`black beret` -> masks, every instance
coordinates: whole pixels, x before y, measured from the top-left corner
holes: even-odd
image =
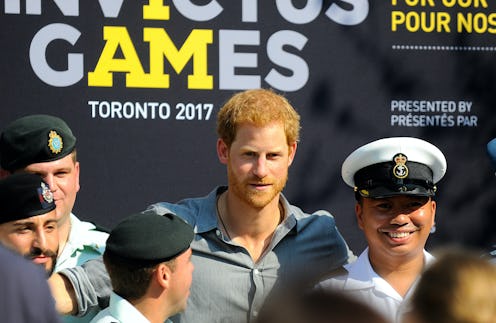
[[[48,185],[43,181],[39,175],[28,173],[17,173],[0,180],[0,224],[30,217],[44,214],[54,210],[56,206],[51,192]]]
[[[194,236],[192,227],[176,215],[168,213],[161,215],[154,213],[137,213],[129,216],[117,225],[111,232],[107,240],[105,253],[115,259],[129,264],[144,265],[151,265],[170,260],[181,254],[189,248]]]
[[[60,159],[68,155],[74,150],[76,142],[76,138],[66,123],[60,118],[54,116],[38,114],[40,115],[31,115],[20,118],[12,122],[5,128],[0,137],[0,166],[4,169],[12,172],[27,166],[32,163],[47,162]]]

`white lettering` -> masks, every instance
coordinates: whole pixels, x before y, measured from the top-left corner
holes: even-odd
[[[57,71],[50,67],[46,58],[46,50],[49,44],[55,40],[65,40],[74,46],[81,34],[78,30],[71,26],[65,24],[55,23],[44,27],[37,32],[32,41],[30,47],[29,56],[31,65],[36,75],[43,81],[51,86],[62,87],[73,85],[82,79],[84,74],[83,67],[83,54],[71,53],[67,55],[67,69],[63,71]]]
[[[369,5],[368,0],[343,0],[342,2],[347,3],[354,8],[351,10],[347,10],[341,7],[340,4],[334,3],[328,9],[325,14],[332,20],[342,25],[357,25],[361,23],[365,20],[368,15],[369,9]]]
[[[284,51],[284,46],[291,45],[300,51],[303,49],[308,40],[305,36],[293,31],[286,30],[274,33],[269,39],[267,43],[267,53],[270,60],[278,65],[287,69],[292,72],[290,76],[285,76],[274,68],[273,67],[267,76],[266,75],[265,81],[273,87],[283,91],[296,91],[302,88],[307,82],[309,78],[309,68],[307,64],[302,58],[290,53]]]
[[[205,5],[197,5],[192,3],[191,0],[172,0],[177,10],[185,17],[191,20],[196,21],[208,21],[218,16],[223,10],[223,9],[216,0],[213,0],[209,3]]]
[[[243,89],[258,88],[261,84],[260,76],[256,75],[236,75],[236,68],[256,68],[258,65],[258,57],[256,53],[242,53],[236,52],[236,45],[251,45],[255,46],[260,44],[260,31],[238,30],[219,30],[219,62],[223,62],[219,66],[219,89],[225,89],[238,90]]]

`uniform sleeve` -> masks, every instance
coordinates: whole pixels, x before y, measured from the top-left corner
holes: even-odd
[[[69,280],[73,287],[77,300],[78,310],[76,316],[83,316],[93,309],[101,310],[102,309],[108,307],[110,296],[112,289],[109,276],[106,270],[101,257],[87,262],[81,266],[71,268],[67,268],[59,272]]]

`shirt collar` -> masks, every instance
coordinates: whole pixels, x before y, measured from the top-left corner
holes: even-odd
[[[126,300],[118,295],[112,292],[110,299],[110,303],[109,307],[111,315],[117,319],[122,322],[148,323],[150,321],[130,303]]]
[[[360,255],[356,262],[345,265],[345,268],[348,272],[348,276],[345,283],[345,289],[355,290],[372,288],[373,287],[379,290],[384,289],[389,289],[390,285],[381,277],[375,272],[370,263],[369,258],[369,248],[367,247]],[[435,258],[425,250],[423,250],[424,258],[424,266],[429,265]]]
[[[219,229],[217,217],[217,207],[216,205],[218,196],[227,190],[228,186],[218,186],[205,197],[206,201],[200,205],[198,213],[200,216],[197,217],[196,228],[196,233],[202,233],[214,230]],[[282,193],[280,195],[280,200],[284,208],[286,217],[285,219],[281,224],[285,229],[282,231],[290,231],[290,229],[293,233],[296,228],[296,221],[303,215],[293,212],[292,207]]]
[[[218,228],[217,213],[217,209],[216,205],[217,201],[217,197],[222,193],[227,190],[227,186],[219,186],[208,194],[205,198],[205,203],[200,204],[197,218],[196,223],[196,233],[204,233]]]
[[[69,235],[65,248],[72,248],[71,255],[73,250],[81,250],[87,247],[91,247],[96,250],[99,251],[103,246],[95,242],[88,242],[85,236],[86,232],[95,229],[95,227],[92,223],[88,222],[84,222],[78,219],[75,215],[71,213],[70,216],[71,229]],[[68,244],[71,247],[67,247]]]

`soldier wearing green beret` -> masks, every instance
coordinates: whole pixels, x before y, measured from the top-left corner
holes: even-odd
[[[6,247],[22,255],[34,263],[43,267],[49,276],[54,270],[59,246],[57,220],[53,195],[48,186],[40,177],[34,174],[15,174],[0,181],[0,243]]]
[[[3,130],[0,136],[0,177],[5,177],[11,174],[27,172],[40,175],[49,186],[54,196],[59,234],[59,252],[55,272],[82,264],[103,254],[108,233],[101,231],[92,223],[81,221],[72,212],[80,186],[79,181],[80,165],[77,159],[76,146],[76,137],[64,120],[50,115],[41,114],[25,116],[15,120],[8,125]],[[77,319],[66,316],[66,321],[88,322],[93,315],[89,314],[84,318]]]
[[[139,214],[128,216],[110,232],[103,260],[111,280],[113,291],[110,297],[110,306],[101,312],[90,323],[127,323],[164,323],[171,316],[185,309],[192,280],[193,265],[191,261],[192,252],[190,246],[194,236],[192,227],[179,217],[169,213],[163,215],[155,214]]]

